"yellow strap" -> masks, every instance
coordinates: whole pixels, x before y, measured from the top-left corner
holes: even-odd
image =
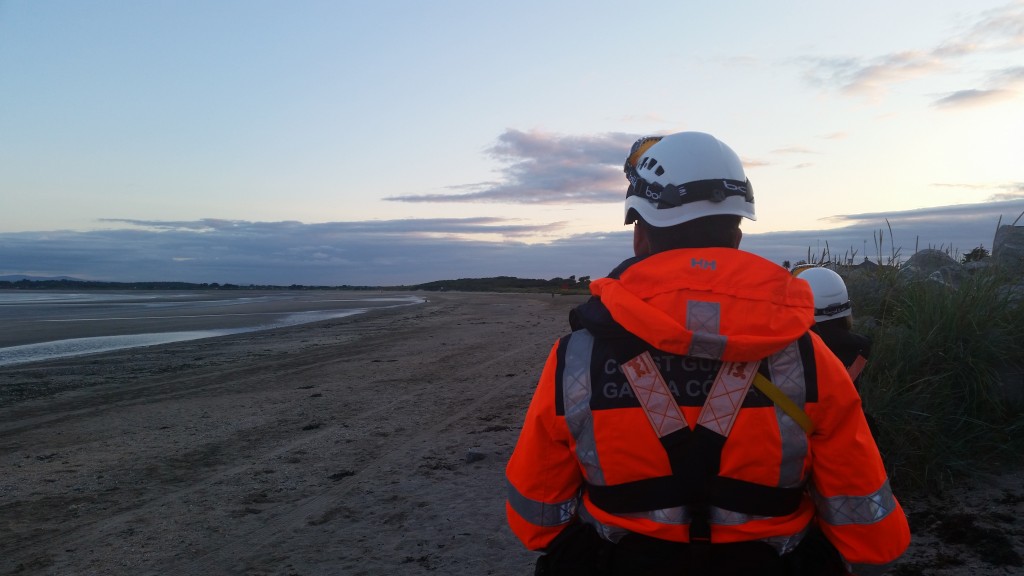
[[[813,433],[813,424],[807,414],[773,383],[758,372],[754,379],[753,385],[772,400],[774,404],[780,408],[788,415],[808,434]]]

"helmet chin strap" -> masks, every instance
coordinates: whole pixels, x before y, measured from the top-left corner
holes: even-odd
[[[645,225],[640,222],[635,222],[634,226],[633,243],[634,257],[641,258],[651,255],[653,253]]]

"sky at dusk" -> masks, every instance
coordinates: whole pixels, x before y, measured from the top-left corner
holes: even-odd
[[[642,5],[595,1],[489,3],[465,1],[125,1],[0,0],[0,276],[21,274],[117,281],[175,281],[249,284],[390,285],[502,275],[536,278],[603,275],[631,253],[631,229],[623,225],[624,159],[637,136],[692,130],[710,132],[739,153],[755,191],[757,222],[744,221],[744,248],[781,264],[823,252],[855,261],[931,247],[962,253],[991,244],[997,225],[1016,222],[1024,209],[1024,1],[786,2],[647,2]]]

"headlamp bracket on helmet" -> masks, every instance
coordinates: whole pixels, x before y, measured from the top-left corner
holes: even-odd
[[[852,305],[850,300],[845,302],[833,304],[823,308],[815,308],[814,312],[815,316],[826,316],[831,317],[851,309]]]
[[[649,183],[633,171],[631,176],[627,170],[627,177],[630,181],[630,185],[627,191],[627,198],[631,196],[639,196],[657,204],[659,209],[675,207],[691,202],[700,201],[722,202],[727,198],[735,196],[742,196],[747,203],[754,203],[753,191],[749,180],[743,181],[723,179],[703,180],[691,182],[682,185],[672,184],[664,185],[657,183]]]

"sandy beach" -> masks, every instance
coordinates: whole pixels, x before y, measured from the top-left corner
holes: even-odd
[[[0,368],[0,574],[124,574],[373,575],[388,574],[531,575],[535,554],[525,551],[504,524],[504,469],[545,357],[556,338],[567,330],[567,313],[583,296],[431,293],[427,303],[286,328]],[[960,551],[968,561],[945,570],[909,571],[952,549],[927,530],[941,522],[924,499],[916,505],[901,495],[921,536],[905,560],[905,574],[1022,574],[1024,570],[1010,566],[992,567]],[[1003,532],[1024,533],[1024,483],[1017,474],[971,488],[972,501],[943,502],[944,507],[995,506],[1004,514]]]

